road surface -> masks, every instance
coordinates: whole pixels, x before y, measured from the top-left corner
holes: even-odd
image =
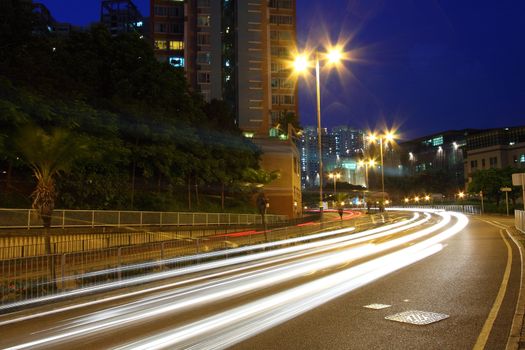
[[[238,255],[176,270],[164,272],[163,279],[110,292],[70,297],[67,301],[53,302],[0,316],[0,348],[21,349],[89,349],[108,348],[141,349],[174,348],[213,349],[231,347],[238,349],[477,349],[501,349],[505,347],[512,321],[518,295],[521,263],[517,247],[498,223],[452,213],[421,213],[410,214],[409,218],[382,227],[358,231],[351,227],[332,230],[307,241],[291,241],[284,245],[261,249],[249,255]],[[407,320],[427,321],[444,318],[434,323],[418,325],[397,322],[384,318],[412,311]],[[381,309],[364,308],[374,304],[389,305]]]

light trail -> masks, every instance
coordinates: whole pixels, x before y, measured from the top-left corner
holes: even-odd
[[[190,296],[181,299],[178,294],[180,300],[164,306],[169,300],[163,299],[155,300],[154,303],[161,305],[157,307],[149,307],[144,311],[137,311],[125,316],[115,317],[116,308],[111,309],[107,314],[99,313],[95,320],[104,319],[104,322],[99,322],[68,331],[49,337],[17,346],[11,349],[21,349],[54,342],[59,340],[88,334],[93,332],[104,331],[130,323],[140,321],[185,308],[198,306],[238,294],[244,293],[298,277],[312,270],[316,270],[339,265],[351,259],[355,259],[379,253],[431,233],[444,227],[450,220],[450,213],[438,213],[444,219],[438,224],[409,235],[404,239],[400,238],[395,240],[397,244],[383,243],[376,245],[368,245],[327,255],[290,264],[279,269],[273,269],[264,273],[257,273],[252,276],[232,279],[228,282],[223,282],[215,285],[211,293],[206,292],[210,285],[201,290],[194,290]],[[359,266],[369,266],[370,262],[354,267],[352,271],[360,271]],[[413,246],[405,249],[407,253],[422,243],[417,243]],[[458,229],[455,224],[452,229]],[[138,308],[141,303],[136,303]],[[431,242],[431,239],[423,242]],[[353,253],[350,257],[349,252]],[[91,321],[86,318],[87,322]]]
[[[193,273],[235,265],[291,253],[306,249],[318,247],[344,241],[351,240],[355,241],[359,238],[368,236],[376,233],[390,230],[393,228],[398,228],[398,232],[421,224],[429,220],[430,216],[427,215],[425,219],[413,222],[419,218],[419,214],[415,213],[411,219],[357,233],[350,236],[346,236],[269,251],[217,261],[197,265],[133,278],[122,281],[111,282],[95,286],[87,287],[54,295],[46,296],[3,305],[0,306],[0,310],[7,310],[18,307],[47,302],[99,292],[146,283]],[[229,254],[241,253],[246,251],[264,249],[282,245],[293,244],[311,240],[318,239],[350,232],[354,231],[355,227],[350,227],[311,235],[284,240],[243,247],[216,252],[207,253],[186,257],[165,260],[162,264],[168,264],[185,259],[198,259],[223,256]],[[105,273],[111,271],[115,272],[119,269],[108,269]],[[137,266],[146,266],[149,264],[138,264]]]
[[[238,307],[179,328],[117,348],[138,350],[170,348],[201,349],[222,349],[284,322],[342,295],[402,268],[435,254],[443,249],[441,242],[460,232],[468,223],[468,219],[462,214],[453,214],[459,220],[454,226],[427,240],[401,250],[348,269],[269,297]]]
[[[251,265],[189,279],[133,292],[124,293],[119,295],[101,298],[97,300],[59,308],[49,311],[42,312],[11,319],[0,322],[0,326],[35,318],[95,305],[147,293],[151,293],[155,291],[199,281],[209,278],[213,278],[262,266],[305,256],[336,248],[339,248],[349,244],[356,244],[365,242],[369,239],[379,238],[388,235],[407,229],[421,225],[429,220],[430,216],[426,214],[424,219],[413,222],[420,217],[418,213],[409,220],[365,231],[349,236],[344,236],[322,241],[309,243],[298,246],[290,247],[270,252],[276,257],[280,255],[284,257],[277,259],[274,258],[270,261],[266,261]],[[260,253],[245,257],[233,258],[224,261],[223,267],[231,265],[235,265],[253,260],[261,260],[268,257],[268,253]],[[203,263],[202,267],[196,266],[177,270],[179,275],[189,274],[193,272],[210,270],[213,268]],[[42,302],[41,298],[34,301],[34,303]],[[210,264],[217,269],[216,262]],[[388,233],[380,234],[383,231],[388,231]],[[293,253],[293,256],[284,256]],[[334,244],[340,244],[335,247]]]

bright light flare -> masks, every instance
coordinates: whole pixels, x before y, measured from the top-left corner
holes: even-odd
[[[336,64],[342,61],[343,55],[341,48],[337,47],[334,48],[330,49],[326,56],[327,59],[330,64]]]
[[[308,69],[309,65],[308,59],[306,55],[304,54],[299,54],[295,59],[293,63],[293,67],[295,72],[299,73],[304,72]]]

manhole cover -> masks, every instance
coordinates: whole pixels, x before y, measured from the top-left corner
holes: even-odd
[[[449,315],[430,312],[410,310],[396,314],[385,317],[385,319],[399,322],[412,324],[419,325],[425,325],[440,321],[449,317]]]
[[[375,303],[372,304],[370,304],[363,307],[371,309],[375,309],[377,310],[386,308],[391,307],[391,305]]]

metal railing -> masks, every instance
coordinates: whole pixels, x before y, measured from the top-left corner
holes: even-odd
[[[516,210],[514,211],[515,215],[515,227],[520,231],[525,234],[525,211],[520,210]]]
[[[176,226],[208,226],[231,225],[252,225],[261,223],[261,216],[257,214],[211,213],[173,212],[127,211],[89,210],[70,210],[58,209],[53,212],[51,227],[58,228],[85,227],[117,227]],[[29,209],[0,209],[0,228],[42,228],[42,222],[35,210]],[[287,216],[267,214],[266,219],[270,224],[286,220]]]
[[[231,248],[265,242],[264,232],[260,226],[256,233],[242,236],[225,234],[207,237],[179,238],[164,241],[128,246],[112,247],[104,249],[71,253],[62,253],[55,251],[49,255],[0,260],[0,305],[47,295],[59,294],[65,291],[124,279],[140,275],[204,262],[216,258],[199,254],[213,251],[224,250]],[[274,241],[311,234],[320,230],[319,225],[294,225],[274,228],[268,234],[269,240]],[[342,227],[338,220],[323,223],[323,230]],[[363,217],[362,222],[369,222],[371,218]],[[255,251],[248,250],[242,254],[249,254]]]
[[[177,239],[192,239],[199,238],[221,234],[225,234],[241,230],[243,228],[237,228],[233,227],[207,228],[200,229],[190,228],[185,229],[181,227],[175,230],[154,232],[147,231],[129,232],[93,233],[57,234],[49,236],[50,245],[49,247],[51,254],[71,253],[91,251],[123,246],[128,246],[160,242]],[[46,251],[45,237],[42,235],[22,235],[18,236],[12,236],[0,237],[0,260],[45,255]]]
[[[426,209],[436,209],[450,211],[459,212],[467,214],[481,214],[481,210],[480,206],[476,205],[418,205],[403,205],[395,207],[405,208]]]

